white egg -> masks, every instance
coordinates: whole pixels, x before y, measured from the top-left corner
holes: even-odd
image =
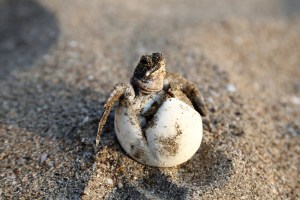
[[[134,159],[143,164],[158,167],[170,167],[178,165],[190,159],[196,152],[200,146],[203,133],[201,116],[195,109],[183,102],[175,98],[169,98],[163,101],[151,120],[146,121],[142,116],[132,117],[138,113],[146,112],[150,108],[154,101],[159,101],[155,95],[145,100],[138,101],[130,107],[126,107],[121,104],[116,108],[115,117],[115,128],[118,140],[125,151]],[[139,125],[145,123],[141,126]]]

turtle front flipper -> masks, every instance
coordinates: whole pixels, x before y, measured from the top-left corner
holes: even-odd
[[[119,102],[120,98],[122,101],[120,102],[126,105],[124,106],[129,106],[133,103],[135,95],[135,93],[133,87],[129,84],[122,83],[118,83],[114,88],[110,94],[104,105],[104,110],[101,117],[98,127],[98,132],[97,132],[95,148],[97,148],[99,144],[101,135],[102,134],[102,130],[106,122],[110,112],[112,108],[116,102]]]

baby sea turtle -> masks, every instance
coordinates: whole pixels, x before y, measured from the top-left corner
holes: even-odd
[[[191,158],[199,148],[202,138],[202,119],[200,115],[204,117],[208,116],[208,112],[200,92],[195,84],[174,73],[167,72],[165,66],[166,62],[164,56],[160,53],[153,53],[150,55],[143,55],[138,64],[131,79],[130,84],[126,83],[118,83],[114,88],[110,94],[104,105],[104,111],[100,120],[98,130],[96,141],[96,147],[98,147],[102,130],[106,122],[108,116],[114,104],[119,103],[115,112],[115,130],[119,141],[124,150],[134,159],[146,165],[161,167],[169,167],[181,164]]]

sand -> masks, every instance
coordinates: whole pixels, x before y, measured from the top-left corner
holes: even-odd
[[[141,2],[136,0],[122,1],[38,0],[0,0],[0,191],[1,199],[192,199],[300,199],[300,4],[297,0],[277,1],[258,0],[250,1],[168,1],[164,3],[155,0]],[[205,130],[201,147],[191,160],[174,168],[155,168],[142,165],[128,157],[118,143],[113,126],[113,111],[110,116],[103,135],[99,154],[95,156],[93,149],[99,119],[103,104],[110,91],[117,82],[128,82],[141,55],[161,51],[166,57],[168,70],[182,75],[197,84],[207,103],[213,126],[211,131]]]

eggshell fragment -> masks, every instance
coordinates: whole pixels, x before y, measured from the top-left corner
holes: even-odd
[[[138,108],[142,105],[135,104],[130,107],[124,107],[121,103],[117,108],[115,114],[115,128],[118,140],[125,151],[134,159],[146,165],[161,167],[170,167],[178,165],[190,159],[196,152],[200,146],[203,132],[202,127],[202,120],[200,114],[187,104],[175,98],[167,98],[162,104],[152,118],[143,129],[142,127],[141,129],[139,116],[134,117],[137,113]],[[147,102],[143,106],[148,107]],[[153,103],[153,99],[149,101]]]

